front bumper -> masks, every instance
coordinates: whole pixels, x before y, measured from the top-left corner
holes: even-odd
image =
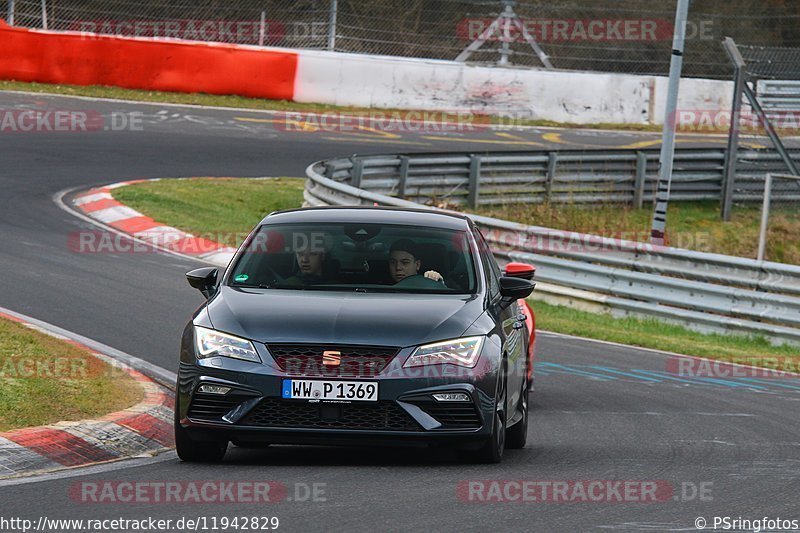
[[[442,367],[411,369],[405,375],[344,378],[288,375],[269,365],[261,365],[222,358],[180,363],[175,418],[193,440],[226,440],[246,444],[269,443],[301,444],[430,445],[481,445],[490,435],[496,385],[496,373],[487,364],[472,370],[443,371]],[[305,400],[289,400],[281,398],[283,380],[288,378],[379,382],[378,402],[316,402]],[[438,392],[463,392],[469,395],[469,402],[436,402],[431,395]],[[202,384],[220,385],[231,389],[226,395],[213,395],[197,391]]]

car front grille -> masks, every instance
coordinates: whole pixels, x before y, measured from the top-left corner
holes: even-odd
[[[345,429],[403,431],[413,431],[421,429],[417,423],[400,407],[395,402],[387,401],[356,403],[310,403],[305,401],[265,398],[242,420],[241,424],[250,426],[325,429]]]
[[[400,349],[392,347],[367,346],[268,344],[267,348],[281,369],[291,375],[304,376],[347,377],[373,377],[379,374],[392,360],[397,354]],[[334,362],[338,360],[339,364],[325,364],[323,358],[323,352],[339,352],[327,362]]]

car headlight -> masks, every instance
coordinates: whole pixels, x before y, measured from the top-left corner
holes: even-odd
[[[214,330],[198,326],[194,326],[196,353],[198,359],[202,359],[216,356],[225,357],[261,363],[261,360],[252,343],[248,340]]]
[[[455,339],[421,346],[417,347],[403,366],[408,367],[441,364],[451,364],[471,368],[476,365],[483,342],[484,337],[478,336]]]

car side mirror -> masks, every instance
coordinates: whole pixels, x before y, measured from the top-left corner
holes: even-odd
[[[535,277],[536,268],[534,265],[516,262],[511,262],[506,265],[504,276],[531,280]]]
[[[186,273],[186,278],[188,282],[193,288],[198,289],[208,300],[216,291],[216,286],[218,271],[218,269],[214,267],[202,267]]]
[[[501,304],[506,307],[517,300],[526,298],[531,294],[535,287],[535,283],[529,280],[516,277],[505,276],[500,278],[499,282],[500,288],[500,293],[502,297]]]

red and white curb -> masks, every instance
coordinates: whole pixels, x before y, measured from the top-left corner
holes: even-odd
[[[156,180],[133,180],[120,182],[78,193],[72,200],[72,206],[100,225],[110,227],[154,248],[177,254],[190,256],[221,267],[227,266],[236,251],[236,249],[202,237],[195,236],[173,227],[162,224],[143,214],[121,203],[113,197],[113,190],[122,187],[137,183]]]
[[[106,415],[98,419],[56,423],[44,426],[27,428],[0,433],[0,479],[46,473],[80,466],[113,461],[146,455],[154,455],[169,449],[174,445],[172,425],[173,396],[171,391],[116,358],[99,352],[80,342],[60,334],[38,321],[32,323],[19,315],[0,311],[0,316],[49,335],[82,349],[133,378],[144,392],[144,397],[140,403],[127,409]]]

